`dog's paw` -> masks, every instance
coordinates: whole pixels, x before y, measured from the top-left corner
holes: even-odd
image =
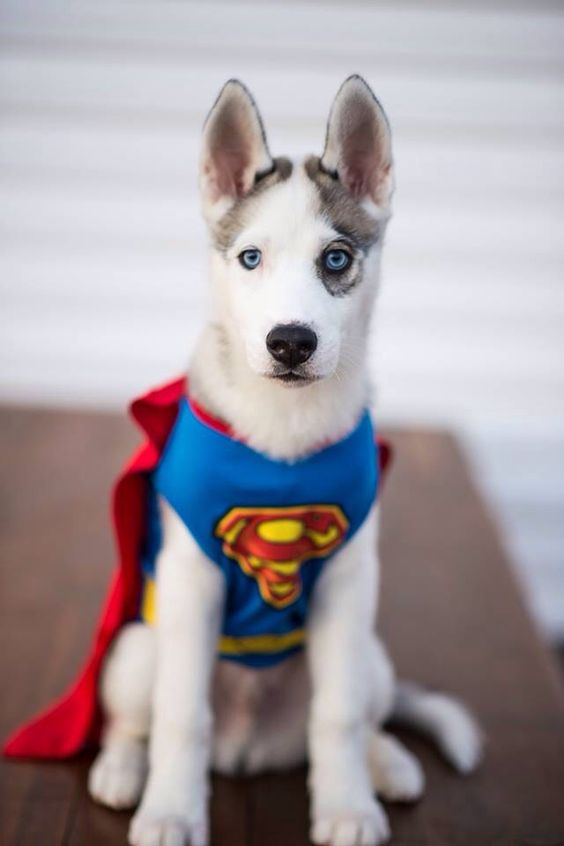
[[[390,830],[386,814],[378,802],[373,801],[369,807],[362,811],[343,812],[335,815],[322,815],[312,823],[310,835],[312,843],[327,846],[378,846],[387,842],[390,836]]]
[[[96,802],[117,810],[134,808],[139,802],[146,778],[147,768],[147,757],[144,745],[136,743],[127,746],[103,749],[99,754],[90,769],[88,779],[88,789],[91,796]]]
[[[183,816],[158,816],[149,812],[139,812],[132,820],[129,831],[129,846],[207,846],[208,842],[207,826],[205,822],[192,823]]]
[[[422,796],[425,782],[423,771],[418,761],[396,738],[380,732],[373,740],[370,751],[370,762],[373,784],[377,793],[386,800],[394,802],[414,802]]]

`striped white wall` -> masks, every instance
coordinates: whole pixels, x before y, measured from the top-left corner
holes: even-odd
[[[223,81],[234,74],[247,82],[262,108],[274,154],[320,151],[329,104],[341,80],[353,70],[365,74],[384,103],[394,128],[397,169],[396,217],[390,229],[374,353],[381,416],[389,420],[449,425],[462,432],[498,511],[538,617],[550,632],[564,634],[564,243],[562,232],[564,191],[564,13],[557,4],[512,2],[348,3],[295,2],[56,3],[51,0],[4,0],[0,7],[0,167],[2,178],[0,213],[0,397],[7,401],[119,406],[134,392],[181,369],[206,308],[204,237],[195,190],[199,132],[203,118]]]

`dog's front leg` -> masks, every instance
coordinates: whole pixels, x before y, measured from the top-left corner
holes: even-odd
[[[341,846],[375,846],[386,841],[390,835],[384,811],[373,795],[368,758],[370,732],[374,730],[371,719],[377,707],[375,696],[389,696],[389,690],[376,691],[378,668],[375,664],[375,646],[373,630],[377,584],[377,566],[375,560],[375,515],[372,514],[345,549],[335,555],[321,575],[315,591],[308,627],[308,654],[313,687],[309,729],[310,774],[309,779],[312,808],[311,838],[313,842]]]
[[[209,685],[220,625],[224,593],[223,578],[218,568],[205,558],[174,511],[162,501],[164,543],[157,562],[157,664],[149,754],[149,777],[140,807],[130,826],[130,843],[136,846],[155,846],[164,844],[205,846],[208,839],[207,803],[212,720],[209,702]]]

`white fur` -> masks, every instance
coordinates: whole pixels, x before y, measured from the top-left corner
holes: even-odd
[[[100,691],[106,714],[106,721],[102,750],[89,774],[89,791],[94,799],[116,809],[134,807],[139,800],[144,786],[147,769],[147,741],[150,725],[152,688],[155,669],[155,639],[152,630],[142,624],[131,624],[124,627],[114,644],[105,662]]]
[[[387,837],[388,828],[384,812],[374,796],[369,763],[369,746],[371,731],[390,710],[393,697],[393,678],[390,665],[372,631],[375,609],[377,573],[374,560],[375,536],[373,514],[345,549],[335,556],[320,578],[316,591],[308,627],[308,653],[313,689],[309,726],[310,787],[312,796],[312,838],[314,842],[326,842],[328,829],[332,832],[330,842],[347,844],[381,842]]]
[[[394,717],[397,722],[416,727],[419,731],[427,734],[433,739],[449,763],[463,774],[472,772],[478,764],[482,755],[483,737],[480,727],[464,706],[454,698],[441,693],[424,691],[413,684],[403,683],[398,685],[394,707]]]
[[[149,738],[149,771],[141,803],[131,823],[130,842],[133,846],[207,845],[207,809],[209,764],[226,773],[255,772],[294,765],[310,755],[311,840],[333,846],[375,846],[390,837],[386,814],[373,793],[405,802],[420,797],[424,780],[417,762],[399,743],[379,730],[394,706],[395,684],[392,667],[374,631],[379,572],[376,557],[376,508],[347,546],[334,555],[319,577],[308,621],[307,650],[276,667],[257,671],[215,659],[216,641],[220,631],[225,589],[220,570],[208,561],[170,506],[161,502],[164,543],[157,561],[157,624],[154,631],[135,623],[122,630],[105,664],[101,693],[108,720],[102,750],[92,769],[89,786],[93,798],[112,807],[133,807],[139,798],[148,768],[145,744]],[[278,458],[295,459],[351,431],[369,400],[366,354],[369,321],[379,277],[380,245],[376,244],[365,261],[365,278],[347,297],[333,298],[314,273],[314,258],[336,234],[319,213],[313,185],[298,164],[290,179],[272,186],[255,200],[252,214],[227,255],[213,253],[211,267],[215,309],[193,357],[190,372],[191,391],[205,406],[228,422],[253,448]],[[465,771],[479,758],[479,736],[472,721],[457,704],[404,689],[401,716],[432,734],[451,761]],[[307,371],[318,380],[297,389],[269,378],[271,365],[264,336],[276,324],[298,321],[314,327],[319,342]],[[238,140],[244,171],[232,179],[237,191],[248,190],[252,163],[267,162],[269,154],[250,111],[255,107],[236,90],[244,115]],[[212,222],[234,202],[233,196],[219,196],[217,185],[227,176],[215,174],[214,151],[204,151],[202,183],[205,215]],[[238,252],[250,246],[261,249],[264,261],[256,272],[243,270],[237,259]],[[224,91],[208,121],[205,138],[218,138],[216,115],[230,95]],[[330,152],[338,163],[347,155],[332,143]],[[374,212],[384,221],[387,211],[380,205]],[[373,108],[363,93],[361,109]],[[392,184],[387,157],[385,179]]]
[[[383,798],[389,801],[406,802],[415,801],[421,797],[424,789],[424,775],[420,765],[416,758],[393,736],[384,732],[379,732],[371,736],[369,754],[372,782],[377,793]]]
[[[150,733],[149,776],[141,805],[131,824],[130,842],[138,846],[180,837],[194,846],[205,846],[208,838],[207,814],[208,770],[210,761],[212,718],[209,700],[209,686],[221,623],[225,586],[219,569],[211,566],[177,515],[169,506],[162,505],[164,544],[157,562],[158,578],[156,644],[156,664],[153,699],[153,716]]]
[[[226,258],[212,253],[211,274],[214,321],[204,332],[193,357],[190,374],[192,392],[215,413],[234,424],[238,432],[253,448],[279,458],[294,459],[349,431],[357,421],[359,413],[368,400],[369,386],[365,364],[369,324],[379,276],[380,248],[376,244],[366,261],[365,280],[348,297],[336,298],[325,292],[312,265],[321,245],[333,240],[336,232],[314,212],[315,188],[305,175],[301,163],[296,163],[291,179],[274,186],[257,200],[253,218]],[[309,366],[310,375],[320,379],[304,388],[291,388],[266,377],[271,366],[264,338],[275,325],[294,322],[309,324],[317,333],[318,346]],[[244,270],[237,260],[237,254],[250,245],[263,250],[263,264],[253,272]],[[230,379],[225,377],[222,351],[214,330],[218,324],[230,342]]]
[[[315,214],[316,189],[299,164],[295,163],[291,178],[274,186],[257,200],[257,207],[250,225],[245,228],[228,253],[226,260],[218,256],[223,265],[216,274],[219,285],[218,301],[222,323],[236,331],[245,353],[247,366],[261,376],[268,375],[273,361],[265,345],[265,336],[276,324],[306,323],[318,333],[318,346],[311,366],[311,375],[320,378],[333,375],[339,364],[344,325],[354,312],[358,295],[340,299],[328,295],[320,296],[320,282],[316,275],[314,263],[321,245],[330,244],[337,236],[337,232],[321,217]],[[263,260],[255,272],[246,271],[235,258],[248,247],[258,247],[262,252]]]

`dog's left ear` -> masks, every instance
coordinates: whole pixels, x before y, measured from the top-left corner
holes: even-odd
[[[273,161],[268,148],[261,118],[253,98],[245,86],[239,80],[229,80],[224,86],[209,114],[204,127],[202,154],[200,168],[200,186],[205,217],[211,222],[218,220],[236,201],[246,195],[252,188],[257,177],[273,169]]]
[[[353,75],[344,82],[337,94],[332,106],[328,123],[325,147],[321,160],[321,167],[338,178],[350,194],[358,201],[370,199],[379,207],[388,207],[393,189],[393,178],[390,127],[383,109],[365,80],[357,75]]]

